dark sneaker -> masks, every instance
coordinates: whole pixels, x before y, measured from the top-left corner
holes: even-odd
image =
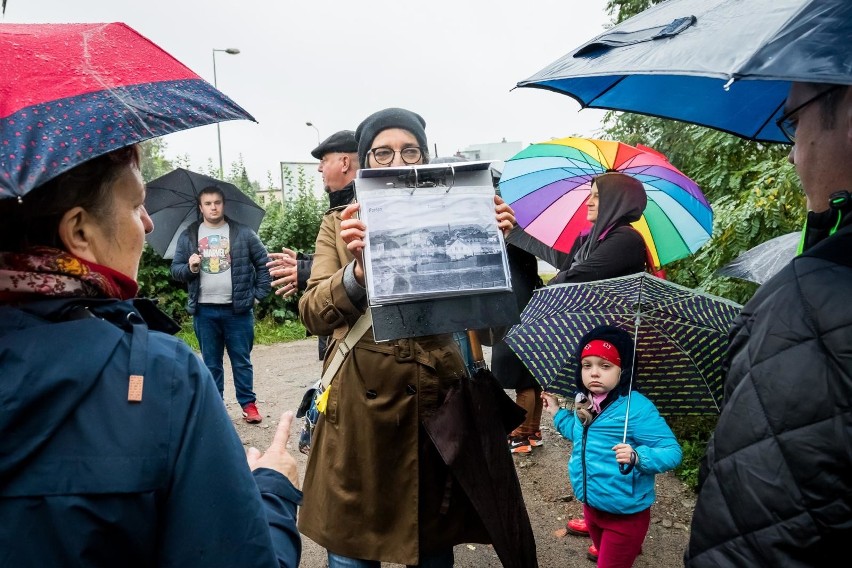
[[[542,435],[540,430],[532,434],[528,437],[530,444],[534,447],[538,447],[543,445],[543,440]]]
[[[508,441],[509,446],[511,453],[520,454],[532,453],[532,447],[529,440],[527,436],[519,436],[517,437],[510,437]]]
[[[579,518],[577,519],[570,519],[566,524],[566,529],[568,533],[573,535],[580,536],[589,536],[589,531],[586,525],[584,518]]]
[[[244,419],[247,423],[254,424],[262,422],[262,418],[258,411],[256,404],[252,402],[245,405],[242,410],[243,410],[242,414]]]
[[[595,544],[591,544],[588,549],[587,552],[587,558],[592,561],[597,562],[599,554],[599,553],[598,549],[593,545]]]

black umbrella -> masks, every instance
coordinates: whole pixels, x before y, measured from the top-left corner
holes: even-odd
[[[524,420],[525,411],[509,398],[485,364],[480,344],[475,334],[468,333],[477,370],[472,377],[465,377],[451,389],[444,403],[434,414],[424,419],[423,425],[438,451],[478,513],[493,543],[494,550],[505,568],[535,568],[537,563],[534,537],[512,457],[507,445],[506,435]]]
[[[232,184],[198,173],[179,168],[148,183],[145,206],[154,223],[154,231],[145,237],[156,252],[165,258],[173,258],[178,238],[190,223],[199,219],[199,211],[197,201],[199,192],[206,187],[215,186],[223,192],[225,199],[225,214],[227,218],[246,225],[256,232],[259,228],[265,212],[263,208]]]
[[[797,255],[798,244],[801,238],[801,232],[792,232],[769,240],[746,251],[732,261],[716,271],[719,275],[737,278],[760,284],[764,283],[777,273]]]

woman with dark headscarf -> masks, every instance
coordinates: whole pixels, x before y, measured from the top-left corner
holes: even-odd
[[[643,238],[630,224],[640,218],[647,204],[647,196],[640,181],[628,175],[616,172],[609,172],[592,179],[590,196],[587,201],[587,219],[593,224],[589,232],[579,236],[557,274],[548,284],[575,282],[585,282],[628,275],[646,270],[647,251]]]
[[[451,333],[376,343],[370,327],[345,356],[328,389],[325,411],[317,423],[304,482],[305,498],[298,525],[302,533],[328,550],[329,567],[379,568],[381,562],[447,568],[453,565],[453,545],[468,542],[491,543],[483,520],[424,429],[423,420],[438,411],[451,388],[466,376],[465,362]],[[331,336],[334,342],[328,353],[333,354],[367,309],[363,257],[366,225],[357,218],[358,203],[327,211],[317,237],[312,275],[299,305],[302,321],[311,333]],[[406,109],[388,108],[371,115],[356,128],[359,159],[363,168],[417,165],[429,162],[424,118]],[[515,224],[512,210],[495,196],[495,212],[499,227],[506,233]],[[519,520],[506,518],[506,525],[514,524],[516,534]],[[524,560],[526,567],[535,564],[534,546],[531,561]],[[459,439],[479,433],[457,432]],[[519,494],[504,498],[523,502]],[[327,367],[333,355],[326,355]]]
[[[592,179],[590,195],[587,201],[587,220],[593,223],[590,229],[576,239],[571,250],[567,255],[551,249],[541,251],[539,246],[534,252],[547,261],[555,264],[561,269],[547,284],[553,284],[591,281],[628,275],[645,270],[647,253],[643,237],[629,224],[640,218],[647,203],[647,197],[641,182],[625,174],[609,171]],[[541,389],[538,383],[521,388],[516,387],[516,402],[527,410],[527,419],[509,435],[510,450],[514,453],[529,453],[533,447],[543,443],[539,426],[542,409],[540,397]],[[506,387],[500,367],[504,365],[504,359],[511,359],[510,354],[502,354],[497,349],[498,361],[491,366]],[[570,520],[568,530],[573,533],[587,534],[582,520]],[[507,242],[522,247],[523,232],[517,229],[507,237]]]

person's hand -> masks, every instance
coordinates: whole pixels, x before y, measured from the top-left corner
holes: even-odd
[[[200,272],[200,266],[202,258],[199,254],[195,253],[189,257],[188,261],[188,265],[191,272],[196,273]]]
[[[275,289],[275,294],[283,297],[287,297],[296,293],[298,289],[298,283],[297,279],[298,275],[296,253],[290,249],[286,248],[282,248],[282,253],[269,253],[270,260],[267,264],[271,275],[274,279],[271,284],[272,288]]]
[[[622,444],[617,444],[611,449],[615,452],[616,460],[619,464],[628,464],[635,463],[636,455],[633,449],[629,444],[621,443]]]
[[[496,218],[498,223],[498,226],[501,230],[505,239],[516,223],[513,209],[499,196],[495,194],[494,198]]]
[[[555,416],[559,409],[560,409],[557,398],[549,393],[543,391],[540,396],[542,400],[543,405],[543,409],[547,411],[551,416]]]
[[[364,240],[366,236],[366,224],[357,217],[357,213],[360,209],[360,204],[354,203],[347,206],[341,213],[341,230],[340,235],[349,250],[355,258],[354,275],[359,284],[363,286],[365,282],[364,278],[363,259],[363,251],[365,244]]]
[[[275,470],[287,477],[295,487],[299,489],[299,481],[298,466],[295,458],[287,449],[291,426],[295,415],[291,410],[283,413],[273,439],[267,451],[263,454],[257,449],[252,447],[247,450],[246,457],[249,466],[252,471],[258,468],[267,468]]]

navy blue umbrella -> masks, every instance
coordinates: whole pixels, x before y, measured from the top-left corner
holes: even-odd
[[[542,88],[569,95],[585,107],[625,111],[684,121],[725,131],[747,139],[768,142],[789,142],[774,122],[783,114],[783,106],[792,81],[852,85],[852,1],[842,0],[668,0],[646,10],[584,44],[517,85]]]
[[[117,149],[153,138],[199,126],[237,119],[255,120],[241,107],[148,39],[123,23],[47,24],[4,24],[0,25],[0,167],[0,199],[22,198],[31,190],[82,163]]]
[[[632,387],[650,398],[664,415],[718,413],[721,405],[724,375],[720,366],[727,347],[728,329],[740,310],[740,305],[725,299],[696,291],[645,273],[591,282],[546,286],[535,291],[533,297],[521,314],[521,323],[512,327],[505,340],[545,390],[573,398],[577,390],[575,382],[577,364],[574,354],[583,335],[600,325],[617,326],[629,332],[635,341],[635,380]]]

